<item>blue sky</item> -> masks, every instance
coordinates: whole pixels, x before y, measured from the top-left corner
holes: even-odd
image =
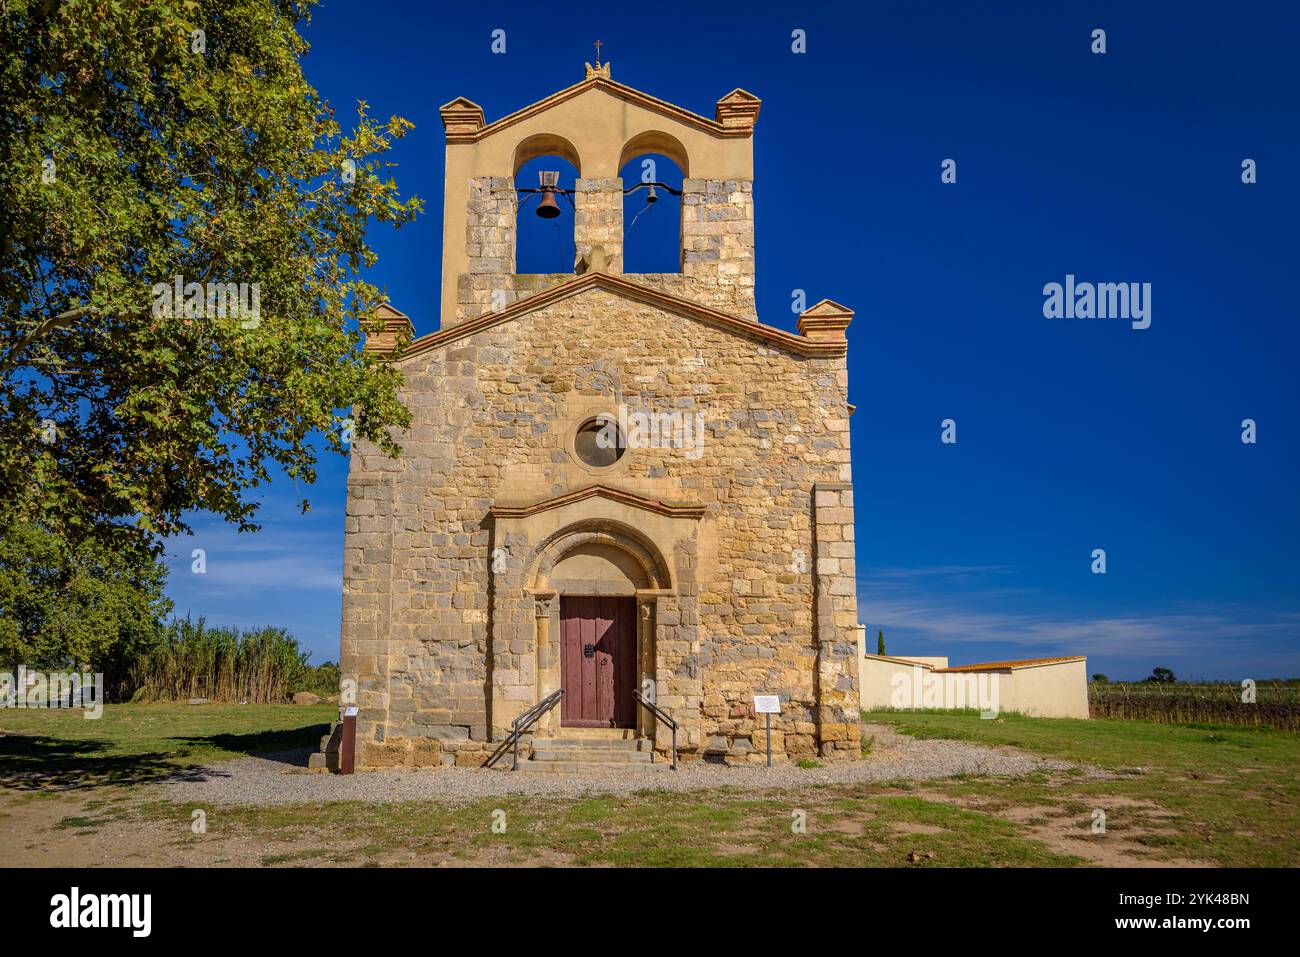
[[[1300,675],[1300,445],[1295,223],[1300,222],[1297,8],[1137,4],[759,4],[649,8],[621,5],[575,17],[548,5],[497,3],[454,15],[426,3],[346,4],[325,0],[308,30],[307,76],[344,116],[357,98],[417,124],[395,153],[402,190],[427,198],[427,214],[409,228],[372,231],[380,260],[372,275],[425,334],[437,328],[444,142],[436,107],[461,94],[482,105],[489,121],[578,81],[599,37],[617,80],[711,117],[715,100],[739,85],[763,98],[755,141],[758,303],[762,322],[793,330],[792,291],[835,299],[857,311],[849,333],[860,618],[895,653],[948,654],[955,662],[1087,653],[1091,670],[1134,679],[1161,665],[1187,676],[1234,678]],[[307,517],[287,479],[266,494],[262,534],[241,536],[199,515],[194,540],[173,541],[170,592],[178,608],[219,623],[285,625],[321,660],[338,656],[345,460],[325,458]],[[1152,283],[1150,329],[1119,321],[1043,318],[1043,287],[1070,274],[1082,281]],[[666,202],[636,228],[650,238],[676,215]],[[207,575],[190,574],[191,548],[206,549]],[[940,443],[940,420],[957,421],[957,443]],[[1241,443],[1242,419],[1258,422],[1258,443]],[[1106,549],[1107,574],[1092,574],[1092,549]],[[1106,29],[1107,53],[1090,53],[1093,29]],[[940,164],[957,160],[957,183],[941,184]],[[1258,163],[1258,183],[1241,183],[1244,158]],[[506,30],[507,53],[490,52],[492,30]],[[792,30],[806,30],[807,53],[791,52]]]

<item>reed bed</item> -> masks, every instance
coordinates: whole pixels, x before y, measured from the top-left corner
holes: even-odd
[[[294,692],[315,684],[315,670],[307,663],[309,655],[285,629],[271,627],[243,630],[234,627],[208,627],[203,617],[195,621],[188,618],[170,623],[159,643],[128,664],[125,683],[133,700],[183,700],[196,697],[221,702],[274,703],[287,701]]]

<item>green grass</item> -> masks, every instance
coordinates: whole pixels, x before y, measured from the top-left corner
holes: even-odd
[[[41,709],[0,709],[0,736],[0,786],[21,789],[58,790],[73,787],[143,783],[172,776],[181,770],[253,753],[281,751],[316,745],[337,715],[336,706],[206,704],[194,705],[170,703],[105,705],[101,718],[89,720],[81,710]]]
[[[812,788],[760,797],[730,789],[680,794],[650,789],[631,795],[559,800],[521,796],[492,798],[459,805],[413,802],[376,806],[358,801],[282,806],[207,806],[207,834],[190,832],[193,805],[142,800],[133,786],[159,780],[186,769],[248,754],[314,744],[336,712],[331,706],[133,704],[107,707],[101,720],[86,720],[80,712],[16,711],[0,713],[0,743],[5,763],[0,784],[29,794],[58,795],[72,789],[92,796],[56,822],[55,831],[73,838],[124,823],[136,825],[136,839],[218,849],[223,838],[254,837],[263,865],[300,866],[328,864],[375,866],[397,863],[550,864],[638,866],[954,866],[971,865],[1068,866],[1078,860],[1051,852],[1021,834],[1016,825],[979,813],[900,793],[890,788]],[[495,810],[506,811],[507,832],[495,833],[491,827]],[[910,863],[912,850],[929,855]],[[802,832],[792,827],[797,816],[805,823]]]
[[[465,804],[336,802],[260,807],[206,806],[208,834],[194,836],[189,827],[194,806],[157,801],[133,786],[247,754],[314,745],[337,710],[330,705],[110,705],[100,720],[86,720],[80,712],[2,711],[0,733],[0,797],[42,796],[58,802],[74,791],[77,799],[56,805],[52,840],[90,834],[199,849],[202,859],[223,860],[222,842],[240,839],[267,865],[542,864],[642,866],[1077,866],[1093,851],[1086,838],[1094,809],[1106,810],[1110,846],[1120,848],[1118,860],[1193,861],[1246,866],[1297,866],[1300,858],[1300,735],[1252,728],[1155,724],[1137,721],[1032,719],[1011,715],[987,722],[974,713],[872,712],[863,717],[918,737],[951,738],[1018,748],[1107,770],[1105,778],[1084,770],[1040,772],[1009,779],[970,774],[937,781],[891,781],[853,787],[814,785],[767,793],[725,788],[678,794],[655,789],[580,799],[509,795]],[[493,811],[506,812],[506,833],[492,831]],[[885,746],[868,733],[862,747],[869,757]]]
[[[1108,769],[1118,775],[1112,780],[1088,780],[1076,774],[1064,793],[1060,782],[1034,774],[1014,781],[988,779],[950,781],[943,789],[950,794],[989,800],[993,809],[1031,803],[1052,806],[1068,799],[1084,818],[1089,807],[1107,808],[1107,798],[1143,802],[1159,807],[1161,814],[1129,809],[1109,816],[1109,830],[1156,828],[1169,833],[1140,836],[1137,842],[1167,857],[1204,860],[1228,866],[1297,866],[1300,856],[1300,734],[1260,728],[1206,725],[1183,726],[1128,720],[1070,720],[1008,716],[986,721],[973,714],[954,712],[868,712],[863,717],[917,737],[946,738],[1009,746]]]

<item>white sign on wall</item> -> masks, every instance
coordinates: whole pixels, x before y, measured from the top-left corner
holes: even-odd
[[[781,714],[779,695],[754,695],[754,705],[756,714]]]

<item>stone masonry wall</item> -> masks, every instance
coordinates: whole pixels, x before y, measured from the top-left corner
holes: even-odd
[[[683,274],[689,281],[687,297],[705,304],[751,318],[755,318],[755,232],[752,182],[689,179],[684,180],[682,202]]]
[[[457,277],[457,310],[452,325],[507,305],[515,298],[511,277],[515,269],[516,249],[517,195],[512,177],[483,177],[470,179],[467,214],[466,245],[469,260],[467,272]]]
[[[623,261],[623,199],[621,178],[607,179],[580,179],[575,182],[574,209],[575,268],[582,272],[591,269],[621,274]]]
[[[494,676],[491,505],[505,496],[537,500],[600,483],[656,499],[706,505],[697,554],[665,556],[670,563],[691,562],[698,593],[660,599],[658,628],[674,628],[674,682],[662,689],[660,702],[687,724],[682,757],[739,762],[760,760],[762,722],[751,709],[754,692],[779,692],[786,698],[772,738],[776,757],[857,756],[856,668],[844,670],[844,647],[854,636],[852,506],[845,359],[811,359],[594,288],[404,362],[405,399],[414,416],[401,459],[389,460],[362,441],[353,448],[346,519],[343,672],[359,681],[361,764],[479,764],[490,749]],[[614,472],[595,479],[566,452],[567,434],[596,407],[613,409],[621,402],[631,410],[701,412],[705,417],[704,445],[698,459],[682,448],[629,449]],[[521,688],[529,682],[527,643],[512,649]],[[534,620],[533,608],[516,601],[509,612]]]
[[[817,680],[818,684],[818,720],[821,754],[826,757],[836,757],[847,751],[855,754],[860,750],[858,675],[858,639],[852,485],[845,482],[817,483],[814,490],[814,536],[816,551],[816,585],[815,606],[818,640]]]

